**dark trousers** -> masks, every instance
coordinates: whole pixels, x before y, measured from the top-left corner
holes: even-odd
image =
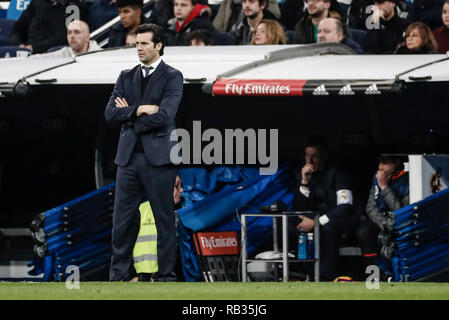
[[[332,281],[338,276],[337,271],[337,261],[339,254],[340,243],[343,234],[352,234],[356,232],[359,222],[359,218],[357,215],[345,217],[337,217],[331,218],[329,222],[320,228],[320,281]]]
[[[357,231],[357,240],[361,249],[362,253],[362,257],[365,267],[376,264],[376,260],[377,254],[380,250],[380,245],[378,241],[378,236],[381,230],[377,224],[373,223],[370,219],[365,216],[361,217],[360,225]]]
[[[128,164],[124,167],[118,166],[117,170],[112,237],[112,254],[110,272],[110,281],[129,281],[135,274],[132,253],[139,230],[140,222],[139,206],[145,193],[149,201],[154,215],[157,232],[157,239],[158,273],[163,276],[175,276],[176,250],[176,234],[173,198],[174,185],[177,172],[175,167],[171,165],[156,167],[149,164],[146,159],[144,153],[134,152]]]

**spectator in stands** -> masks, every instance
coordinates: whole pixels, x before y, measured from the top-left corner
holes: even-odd
[[[326,141],[321,136],[310,137],[305,146],[305,165],[299,170],[293,203],[293,211],[314,211],[322,214],[319,219],[320,227],[320,278],[324,281],[330,281],[336,278],[337,274],[336,267],[339,247],[338,242],[342,234],[356,231],[360,219],[355,210],[353,190],[353,179],[337,166],[330,158],[330,152]],[[315,220],[305,214],[300,216],[300,220],[293,224],[289,231],[289,238],[297,241],[298,231],[307,233],[313,231]]]
[[[275,19],[274,15],[269,11],[267,9],[268,4],[267,0],[242,0],[242,8],[244,16],[241,22],[233,25],[229,33],[232,39],[233,45],[249,45],[251,41],[254,31],[258,23],[263,19]]]
[[[30,49],[34,53],[44,53],[50,48],[62,45],[67,45],[66,28],[66,18],[65,16],[66,6],[62,1],[54,0],[32,0],[25,11],[21,15],[12,28],[9,40],[10,44]],[[83,4],[77,4],[80,11],[80,18],[85,21],[87,17],[87,9]]]
[[[214,28],[219,32],[229,32],[234,24],[239,24],[243,20],[244,14],[242,8],[242,0],[223,0],[220,5],[219,9],[213,21]],[[273,14],[276,19],[281,19],[281,14],[278,0],[268,0],[268,5],[266,9]],[[295,1],[297,0],[290,0]]]
[[[438,46],[436,41],[431,30],[428,26],[421,22],[414,22],[408,26],[405,32],[405,42],[400,44],[394,54],[437,54],[438,52],[437,48]]]
[[[88,13],[88,20],[90,31],[94,31],[113,19],[118,15],[118,11],[116,3],[116,0],[96,0],[90,7]]]
[[[438,51],[443,54],[447,53],[449,50],[449,0],[445,0],[442,10],[442,16],[443,26],[435,30],[434,31],[433,33],[438,45]]]
[[[30,58],[60,58],[71,57],[75,55],[93,51],[102,50],[95,40],[90,40],[90,35],[89,28],[86,22],[78,20],[74,20],[76,21],[71,22],[67,28],[67,39],[69,46],[64,47],[59,50],[48,53],[31,55]]]
[[[286,44],[286,36],[284,31],[280,24],[276,20],[266,19],[262,19],[257,25],[251,41],[251,45],[271,45]]]
[[[318,43],[318,26],[320,22],[326,18],[330,17],[339,19],[343,18],[337,10],[336,12],[338,3],[332,7],[336,9],[331,11],[331,5],[333,4],[331,0],[307,0],[307,12],[300,21],[296,24],[295,28],[295,32],[294,43],[303,44],[314,43]],[[344,36],[351,38],[349,30],[345,24],[344,27]]]
[[[343,24],[340,19],[330,18],[326,18],[319,23],[318,30],[318,42],[320,43],[333,42],[340,43],[349,47],[354,50],[358,54],[364,54],[363,50],[358,43],[348,38],[343,35]]]
[[[118,13],[120,14],[121,23],[111,28],[109,35],[108,47],[117,47],[126,45],[126,38],[128,34],[132,34],[137,28],[141,24],[145,23],[145,19],[143,15],[142,9],[143,5],[143,0],[117,0]]]
[[[200,4],[195,0],[174,0],[174,13],[175,17],[169,23],[169,27],[166,33],[167,45],[172,46],[179,46],[188,45],[185,38],[188,33],[192,31],[202,29],[214,33],[215,31],[211,21],[211,16],[212,12],[209,6]]]
[[[387,231],[387,213],[398,209],[409,204],[409,180],[408,173],[404,171],[403,162],[400,156],[381,156],[378,161],[378,170],[374,176],[366,207],[366,215],[362,215],[360,226],[357,232],[357,236],[362,252],[362,257],[365,267],[378,264],[377,258],[380,247],[378,240],[379,233],[383,231]]]
[[[445,1],[446,0],[414,0],[411,4],[410,10],[408,14],[407,19],[410,23],[418,21],[422,22],[427,25],[433,30],[434,30],[442,26],[441,15],[441,9]]]
[[[374,0],[373,13],[371,16],[371,23],[373,28],[368,30],[364,42],[364,52],[372,54],[393,54],[399,43],[403,41],[403,34],[408,24],[406,20],[399,17],[396,11],[396,0]]]
[[[195,30],[191,32],[189,32],[186,36],[186,40],[189,46],[209,46],[213,44],[213,39],[212,35],[209,31],[200,29],[201,30]]]

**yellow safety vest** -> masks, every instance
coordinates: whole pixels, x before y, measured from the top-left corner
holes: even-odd
[[[139,232],[133,251],[133,260],[135,269],[137,273],[154,273],[158,271],[157,256],[157,231],[153,214],[149,201],[145,201],[140,205],[139,210],[141,215]]]

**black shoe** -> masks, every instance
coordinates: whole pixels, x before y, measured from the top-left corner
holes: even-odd
[[[151,273],[139,273],[138,276],[138,281],[141,282],[152,282],[152,278],[153,274]]]

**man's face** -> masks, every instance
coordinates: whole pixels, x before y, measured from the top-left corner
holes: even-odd
[[[182,22],[183,21],[188,17],[193,10],[195,6],[192,4],[191,0],[175,0],[174,5],[174,14],[177,20]]]
[[[305,162],[313,167],[313,172],[317,171],[323,167],[324,167],[325,162],[324,155],[321,149],[316,147],[306,147],[305,150]]]
[[[396,167],[394,163],[390,162],[388,163],[380,163],[378,167],[378,170],[383,171],[388,178],[392,178],[391,177],[396,171]]]
[[[318,42],[320,43],[333,42],[337,42],[337,43],[341,41],[343,37],[342,33],[337,31],[337,27],[336,22],[330,19],[325,19],[320,22],[318,29]]]
[[[388,17],[394,13],[395,8],[395,4],[394,2],[386,1],[375,1],[374,4],[378,9],[383,11],[384,13],[384,17]]]
[[[85,24],[80,21],[72,21],[67,28],[67,39],[68,43],[74,52],[78,53],[85,48],[89,40],[90,36],[88,28]]]
[[[159,59],[159,51],[163,45],[160,42],[156,44],[152,41],[153,36],[153,32],[147,32],[145,33],[141,33],[137,34],[136,39],[136,44],[139,60],[146,65],[148,65]]]
[[[321,16],[324,12],[327,12],[330,6],[330,2],[326,2],[323,0],[308,0],[307,3],[308,5],[307,10],[310,16],[313,17],[317,17]]]
[[[248,17],[252,19],[256,17],[259,13],[260,12],[264,9],[265,5],[261,6],[260,5],[258,0],[243,0],[242,3],[242,9],[245,16],[246,17]]]
[[[182,182],[179,176],[177,176],[175,182],[173,198],[174,198],[174,203],[175,205],[180,203],[181,199],[181,195],[183,191],[184,191],[182,186]]]
[[[141,9],[139,8],[135,8],[130,6],[126,6],[118,9],[121,22],[124,28],[128,28],[131,26],[139,25],[140,23]]]

